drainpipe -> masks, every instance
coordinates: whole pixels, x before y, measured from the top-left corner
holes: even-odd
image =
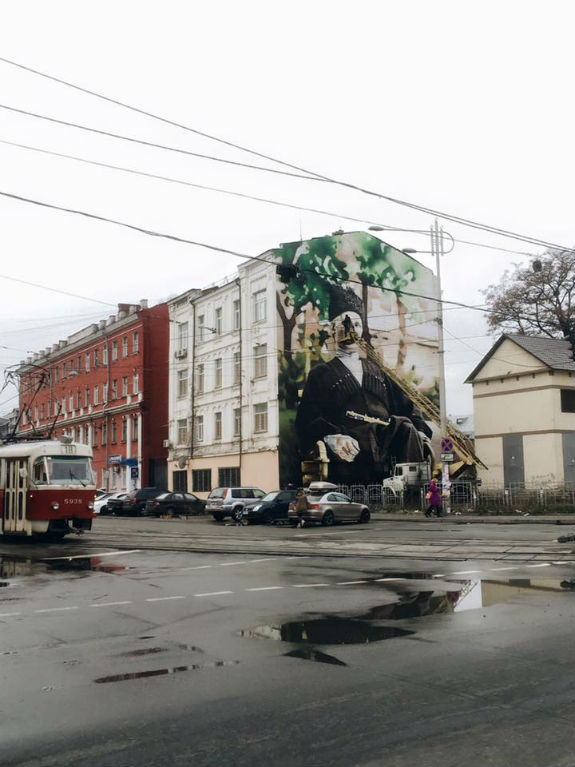
[[[239,276],[236,280],[239,290],[239,357],[240,361],[239,382],[239,408],[240,412],[239,433],[239,458],[240,484],[242,484],[242,468],[243,446],[243,369],[242,371],[243,349],[242,341],[243,335],[242,308],[242,300],[241,279]]]
[[[192,298],[192,350],[192,368],[191,391],[191,422],[190,445],[190,463],[194,456],[195,440],[195,376],[196,354],[196,308]]]

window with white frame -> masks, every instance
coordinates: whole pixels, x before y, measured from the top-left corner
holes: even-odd
[[[118,360],[118,344],[117,340],[113,340],[115,341],[112,341],[112,361],[114,361]]]
[[[90,444],[89,435],[89,427],[85,424],[83,431],[84,434],[83,441],[84,444],[88,445]]]
[[[254,404],[254,432],[266,432],[268,429],[268,406],[267,402],[265,403]]]
[[[197,318],[197,332],[198,342],[203,342],[205,339],[205,315],[199,315]]]
[[[222,388],[222,358],[217,358],[214,363],[215,367],[215,371],[214,386],[217,389]]]
[[[177,332],[176,347],[178,352],[186,352],[188,347],[188,322],[182,322],[177,325]]]
[[[214,415],[214,440],[222,440],[222,413],[217,411]]]
[[[106,422],[104,422],[101,427],[101,445],[103,446],[107,444],[108,427]]]
[[[233,329],[236,330],[240,329],[241,321],[241,314],[240,316],[241,307],[240,300],[238,299],[233,301]]]
[[[63,397],[62,400],[62,405],[61,412],[65,414],[66,412],[66,397]]]
[[[117,423],[115,419],[114,418],[111,422],[111,444],[116,444],[117,442]]]
[[[258,378],[267,377],[267,344],[257,344],[254,348],[254,377]]]
[[[253,295],[253,314],[255,323],[264,322],[267,316],[267,311],[266,292],[265,289],[255,292]]]
[[[186,445],[188,441],[188,426],[187,419],[178,419],[177,422],[177,445]]]
[[[205,369],[204,364],[198,364],[196,372],[196,389],[198,394],[203,394],[205,386]]]
[[[90,362],[91,362],[90,358],[90,354],[89,353],[85,355],[85,368],[86,372],[89,372],[90,370]]]
[[[98,427],[95,423],[92,428],[92,446],[96,447],[98,444]]]
[[[86,387],[85,389],[84,396],[84,407],[88,407],[90,404],[90,387]]]
[[[183,370],[177,371],[177,395],[179,398],[186,397],[188,393],[188,372],[187,368]]]
[[[103,393],[103,402],[104,404],[108,402],[108,392],[109,386],[107,382],[106,381],[103,385],[102,389]]]
[[[122,339],[122,357],[124,358],[128,357],[129,351],[128,347],[129,341],[128,336],[124,336]]]
[[[97,384],[95,387],[94,385],[93,396],[93,404],[98,406],[99,402],[99,387]]]
[[[118,384],[117,379],[113,379],[112,381],[111,396],[112,400],[116,400],[118,396]]]
[[[122,396],[124,397],[128,396],[128,376],[124,376],[123,378],[122,376]]]
[[[241,433],[241,408],[234,408],[233,413],[233,433],[235,437],[239,436]]]
[[[121,442],[124,443],[127,441],[127,420],[125,417],[122,419],[121,434]]]
[[[138,394],[139,392],[139,375],[140,374],[136,373],[133,376],[133,380],[132,384],[133,388],[133,394]]]
[[[222,316],[223,312],[222,307],[215,308],[215,329],[216,335],[221,335],[223,328],[223,320]]]
[[[99,349],[94,349],[93,356],[94,369],[97,369],[99,364]]]
[[[195,418],[195,438],[197,442],[204,442],[204,415],[197,415]]]
[[[132,353],[135,354],[139,353],[139,334],[137,331],[133,333],[132,342]]]
[[[81,408],[81,390],[79,389],[77,389],[76,394],[76,408],[79,409]]]
[[[239,351],[235,351],[233,355],[233,381],[234,385],[239,385],[241,378],[241,360]]]
[[[108,351],[108,346],[106,342],[102,348],[102,364],[107,366],[108,362],[108,356],[109,358]]]

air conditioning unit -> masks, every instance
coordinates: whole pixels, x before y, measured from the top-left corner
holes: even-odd
[[[170,440],[166,439],[167,440],[163,440],[163,447],[166,448],[171,448],[172,445],[171,444]]]

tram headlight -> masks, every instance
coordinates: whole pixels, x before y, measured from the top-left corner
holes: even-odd
[[[88,508],[91,510],[95,509],[94,508],[94,504],[95,503],[92,502],[88,503]]]
[[[58,510],[60,506],[60,504],[56,501],[55,501],[51,503],[51,508],[54,510]]]

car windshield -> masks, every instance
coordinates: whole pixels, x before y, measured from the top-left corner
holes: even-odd
[[[86,456],[48,456],[35,460],[32,478],[36,484],[65,485],[80,485],[84,486],[95,483],[91,459]]]
[[[264,497],[262,500],[265,502],[270,502],[276,499],[279,494],[279,491],[272,491],[274,492],[270,492],[266,495]]]
[[[218,498],[223,498],[225,493],[225,488],[217,488],[213,490],[212,490],[209,495],[208,497],[211,498],[220,499]]]

